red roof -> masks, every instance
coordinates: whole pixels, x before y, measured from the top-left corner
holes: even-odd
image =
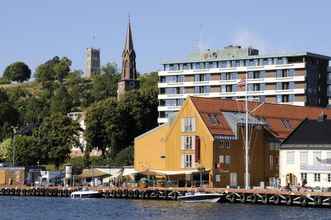
[[[317,119],[320,115],[324,113],[331,119],[331,109],[316,107],[307,107],[284,104],[262,103],[248,101],[248,108],[251,115],[264,120],[273,133],[280,139],[285,139],[290,134],[292,130],[298,126],[300,122],[306,118],[311,119]],[[190,97],[197,110],[200,114],[205,124],[213,135],[234,135],[223,114],[223,112],[245,112],[245,102],[228,99],[196,97]],[[210,114],[215,114],[216,117],[219,123],[213,125],[208,118]]]

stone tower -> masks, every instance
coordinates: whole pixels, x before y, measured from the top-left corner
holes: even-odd
[[[135,61],[136,55],[134,50],[132,34],[130,19],[129,18],[129,22],[125,40],[124,48],[122,54],[122,67],[121,78],[118,84],[118,88],[117,93],[118,99],[125,94],[126,91],[137,89],[139,88],[139,83],[137,79],[136,63]]]
[[[100,71],[100,51],[101,50],[92,48],[88,48],[86,49],[85,66],[85,78],[89,78],[93,75],[98,74]]]

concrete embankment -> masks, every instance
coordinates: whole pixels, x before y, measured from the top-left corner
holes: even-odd
[[[317,207],[331,207],[331,193],[317,192],[284,192],[277,190],[268,190],[264,189],[256,190],[233,189],[215,188],[206,188],[205,192],[215,192],[220,194],[220,202],[239,203],[282,205],[290,206],[295,205]],[[193,190],[195,190],[191,188],[132,188],[128,189],[124,188],[99,188],[95,189],[102,193],[103,198],[126,199],[135,199],[158,200],[177,200],[177,197]],[[19,188],[13,188],[5,187],[0,189],[0,196],[24,196],[57,197],[70,197],[71,192],[77,191],[79,188],[29,188],[25,187]]]

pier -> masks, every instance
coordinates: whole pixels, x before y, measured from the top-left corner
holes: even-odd
[[[263,189],[250,189],[252,190],[238,189],[212,188],[205,188],[203,192],[220,193],[220,203],[244,203],[255,204],[274,205],[299,206],[322,207],[331,207],[331,193],[327,192],[285,192],[277,190]],[[191,192],[193,188],[161,188],[156,188],[97,188],[98,191],[101,192],[104,198],[121,199],[158,200],[177,200],[178,196],[183,195],[187,192]],[[20,188],[11,188],[5,187],[0,189],[0,196],[47,197],[70,197],[71,193],[78,190],[78,188],[26,188],[28,187]]]

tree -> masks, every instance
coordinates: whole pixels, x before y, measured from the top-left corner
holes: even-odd
[[[61,163],[62,163],[69,157],[72,147],[79,147],[79,133],[81,129],[78,123],[72,120],[68,117],[60,113],[55,113],[45,118],[39,128],[35,131],[34,135],[37,141],[37,145],[42,148],[43,152],[47,152],[47,158],[49,162],[51,162],[58,168]]]
[[[22,82],[27,80],[30,79],[31,75],[31,71],[30,69],[25,63],[21,62],[16,62],[7,66],[4,72],[3,77],[8,80],[13,81]]]
[[[10,159],[10,153],[9,153],[12,141],[11,142],[11,138],[9,138],[5,139],[1,144],[0,142],[0,161],[9,161]]]
[[[0,89],[0,140],[1,140],[6,137],[9,137],[11,133],[11,128],[12,126],[16,126],[19,122],[19,114],[16,108],[9,102],[9,98],[6,92]]]
[[[116,97],[117,95],[117,84],[120,78],[120,74],[118,73],[117,66],[115,63],[109,63],[107,64],[101,68],[101,74],[99,75],[95,75],[92,79],[92,89],[91,94],[97,102],[98,101],[105,99],[109,97]]]
[[[111,133],[107,130],[106,123],[108,121],[114,121],[117,113],[116,109],[117,105],[116,99],[112,98],[108,98],[108,99],[98,102],[92,105],[87,109],[85,121],[86,127],[84,135],[86,139],[87,143],[87,151],[94,149],[101,150],[104,156],[107,148],[111,146]]]
[[[51,112],[60,112],[64,114],[70,112],[72,105],[72,98],[68,92],[64,85],[60,85],[60,87],[55,91],[54,95],[51,99]]]
[[[15,147],[15,165],[22,166],[27,166],[36,165],[36,164],[39,160],[41,163],[46,162],[45,157],[45,152],[42,152],[43,149],[38,147],[35,140],[33,136],[16,135],[14,142],[10,145],[9,151],[9,155],[13,155],[13,151]]]

